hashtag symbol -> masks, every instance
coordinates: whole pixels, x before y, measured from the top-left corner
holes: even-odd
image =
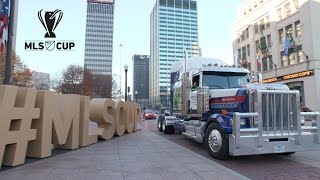
[[[12,166],[16,166],[24,163],[27,150],[28,142],[36,139],[36,129],[31,129],[32,121],[34,119],[38,119],[40,115],[40,108],[34,108],[36,97],[36,90],[28,88],[20,88],[13,86],[0,86],[0,165]]]

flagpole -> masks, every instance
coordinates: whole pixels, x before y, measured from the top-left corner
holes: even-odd
[[[6,58],[5,69],[5,73],[4,84],[10,85],[11,71],[11,59],[12,49],[12,45],[13,29],[14,19],[15,11],[14,13],[15,7],[15,0],[10,0],[10,6],[8,27],[8,39],[6,49]]]

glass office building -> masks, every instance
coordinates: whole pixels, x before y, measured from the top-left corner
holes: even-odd
[[[197,4],[196,0],[157,0],[155,5],[151,13],[150,18],[150,68],[149,66],[150,74],[150,89],[149,95],[152,106],[158,109],[166,109],[170,107],[169,103],[170,71],[171,66],[174,62],[184,60],[183,48],[187,51],[189,57],[199,54],[195,49],[199,49],[198,44],[198,25]]]

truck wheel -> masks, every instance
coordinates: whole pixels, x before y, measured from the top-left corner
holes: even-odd
[[[163,132],[162,125],[162,121],[159,119],[157,124],[159,132]]]
[[[169,132],[169,127],[167,127],[165,122],[162,122],[162,126],[163,132],[164,134],[168,134]]]
[[[207,150],[211,157],[222,160],[223,159],[227,159],[229,155],[229,149],[228,134],[224,133],[222,129],[219,125],[215,123],[211,123],[208,127],[206,131],[205,138],[205,145],[207,149]]]
[[[170,129],[170,134],[175,134],[175,130],[174,126],[171,126]]]

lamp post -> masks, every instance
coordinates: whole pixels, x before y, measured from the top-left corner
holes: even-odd
[[[135,91],[135,102],[137,102],[137,97],[138,91]]]
[[[128,64],[124,65],[125,73],[125,101],[127,101],[127,77],[128,65],[126,65]]]

